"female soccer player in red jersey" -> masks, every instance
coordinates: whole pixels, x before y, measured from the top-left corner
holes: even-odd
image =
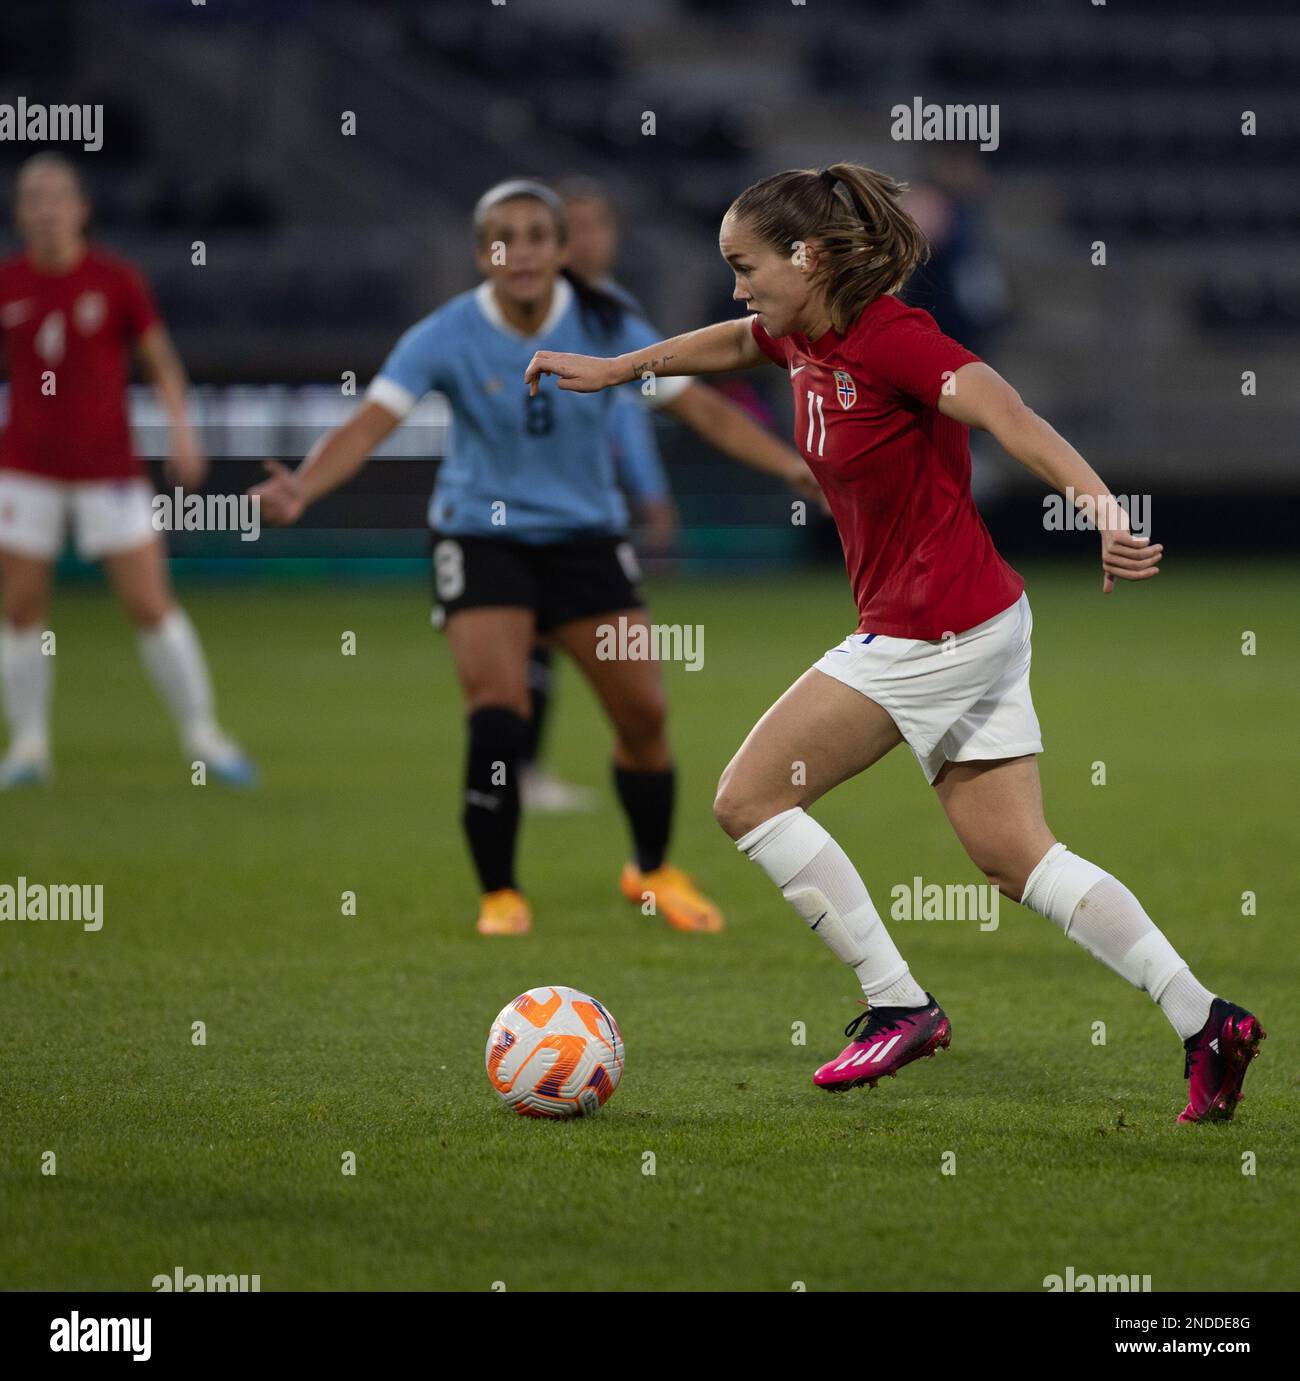
[[[639,574],[624,535],[626,509],[614,470],[611,416],[618,399],[566,400],[532,396],[516,382],[538,345],[547,342],[590,350],[652,342],[655,332],[621,302],[587,283],[567,267],[567,216],[555,191],[531,179],[511,179],[486,190],[473,214],[474,258],[484,281],[475,289],[459,294],[408,329],[386,359],[353,417],[318,441],[296,470],[268,461],[271,478],[256,487],[267,522],[293,524],[310,504],[349,480],[428,392],[443,393],[454,424],[430,503],[437,626],[445,629],[466,704],[467,751],[462,821],[482,893],[476,930],[492,937],[531,932],[532,908],[518,885],[519,765],[530,709],[526,662],[539,630],[547,634],[578,664],[614,728],[613,777],[637,855],[624,866],[619,885],[628,901],[652,903],[673,930],[703,933],[722,929],[722,912],[667,855],[677,774],[666,727],[666,700],[657,659],[609,645],[614,629],[652,629],[639,589]],[[659,405],[725,453],[815,494],[815,483],[797,453],[713,390],[680,381],[650,391]]]
[[[26,161],[17,178],[15,220],[26,251],[0,264],[0,324],[10,383],[8,416],[0,436],[0,584],[3,588],[3,627],[0,631],[0,688],[10,732],[9,752],[0,764],[0,789],[46,781],[51,774],[49,716],[53,663],[43,644],[53,568],[71,519],[80,556],[103,562],[111,583],[135,627],[143,665],[171,712],[188,759],[203,761],[213,778],[235,786],[252,784],[256,770],[216,723],[208,671],[197,634],[171,594],[162,537],[153,525],[152,490],[132,448],[124,402],[130,347],[135,347],[172,425],[168,479],[187,488],[201,482],[207,466],[187,421],[184,373],[144,282],[134,269],[86,242],[89,207],[72,164],[60,156],[43,152]]]
[[[805,808],[904,741],[911,747],[967,853],[998,890],[1052,920],[1092,955],[1154,998],[1185,1044],[1189,1102],[1178,1121],[1228,1120],[1263,1032],[1255,1015],[1204,989],[1126,885],[1055,840],[1043,816],[1036,756],[1042,746],[1029,688],[1031,616],[1021,577],[1000,558],[970,496],[969,426],[986,428],[1015,459],[1096,519],[1102,547],[1103,589],[1156,576],[1163,548],[1135,534],[1099,475],[998,374],[895,295],[925,252],[923,236],[901,206],[895,180],[859,165],[840,163],[826,169],[785,171],[745,189],[721,221],[720,250],[735,274],[734,297],[752,313],[610,359],[539,352],[524,375],[532,388],[542,374],[555,374],[561,389],[589,393],[643,375],[695,375],[775,362],[787,370],[795,395],[795,442],[823,488],[840,534],[860,616],[857,630],[800,677],[755,726],[722,775],[714,810],[721,825],[860,981],[868,1008],[845,1029],[852,1043],[814,1073],[814,1083],[831,1091],[869,1084],[950,1042],[949,1021],[938,1004],[912,977],[851,861]]]

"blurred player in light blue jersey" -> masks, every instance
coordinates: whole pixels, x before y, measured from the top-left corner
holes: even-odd
[[[668,550],[679,523],[656,438],[652,412],[625,390],[608,419],[618,485],[632,504],[634,520],[643,528],[645,547],[653,553]],[[566,266],[586,282],[616,298],[631,315],[645,319],[643,305],[611,277],[619,242],[617,213],[604,186],[590,177],[572,177],[555,188],[564,203],[568,225]],[[540,634],[532,648],[527,669],[531,711],[528,740],[521,763],[521,800],[524,809],[550,813],[587,812],[595,807],[595,792],[564,780],[543,765],[545,732],[555,693],[556,676],[551,638]]]
[[[271,478],[256,488],[267,522],[292,524],[309,504],[347,481],[428,391],[443,393],[452,410],[451,440],[430,501],[436,625],[445,628],[468,712],[468,748],[462,819],[481,887],[480,934],[520,934],[531,930],[531,909],[517,886],[514,864],[520,810],[519,769],[531,718],[526,665],[537,632],[549,634],[587,676],[614,728],[614,782],[630,825],[635,855],[620,878],[624,895],[638,903],[652,893],[656,911],[677,931],[718,931],[722,914],[667,857],[674,793],[673,761],[664,727],[666,703],[657,661],[634,652],[650,635],[634,554],[625,538],[627,508],[617,480],[609,417],[620,391],[557,401],[550,384],[533,395],[520,382],[534,351],[637,351],[657,334],[612,296],[591,286],[565,266],[567,224],[562,200],[541,182],[516,179],[488,190],[474,210],[475,260],[485,280],[416,323],[397,342],[352,418],[320,439],[296,471],[268,460]],[[650,376],[625,391],[670,411],[728,455],[780,477],[808,496],[816,486],[801,458],[719,394],[687,380],[664,383]]]
[[[676,534],[678,519],[649,412],[630,397],[623,399],[624,406],[611,414],[611,428],[619,485],[634,503],[650,549],[663,550]],[[568,222],[567,267],[588,283],[618,299],[632,316],[648,319],[640,302],[611,276],[619,246],[618,215],[603,185],[591,178],[575,177],[564,181],[557,189],[563,199]]]

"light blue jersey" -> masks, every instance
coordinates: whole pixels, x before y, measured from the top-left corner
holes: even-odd
[[[429,505],[429,526],[455,536],[479,535],[543,544],[583,536],[622,534],[627,522],[626,503],[618,488],[611,432],[611,411],[640,396],[639,382],[593,394],[559,391],[554,377],[541,378],[537,397],[530,398],[522,376],[536,350],[610,356],[640,350],[661,339],[644,320],[629,314],[611,339],[580,313],[572,287],[562,276],[556,280],[550,313],[534,336],[522,336],[504,320],[488,283],[455,297],[409,329],[397,343],[370,386],[366,396],[402,418],[431,390],[445,395],[452,411],[451,438]],[[687,378],[656,379],[656,396],[645,401],[662,406],[690,383]]]
[[[617,481],[626,495],[642,503],[667,500],[671,494],[655,434],[653,415],[636,397],[629,397],[626,389],[619,393],[619,406],[612,410],[609,419],[611,441],[614,449]],[[634,316],[645,320],[647,315],[640,301],[613,279],[605,278],[595,285],[613,296]]]
[[[620,397],[609,415],[609,434],[614,453],[617,482],[626,495],[642,503],[667,500],[671,494],[654,430],[655,425],[651,411],[638,398],[623,396],[628,390],[619,390]]]

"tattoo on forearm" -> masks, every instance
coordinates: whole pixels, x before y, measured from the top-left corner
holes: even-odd
[[[666,365],[674,356],[669,353],[656,359],[651,358],[633,365],[633,378],[640,378],[646,373],[657,374],[661,372]]]

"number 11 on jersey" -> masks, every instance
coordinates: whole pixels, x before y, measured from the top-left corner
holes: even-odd
[[[809,388],[806,393],[808,416],[808,425],[805,443],[805,452],[812,454],[815,422],[819,424],[816,455],[824,457],[825,433],[825,423],[822,398]]]

